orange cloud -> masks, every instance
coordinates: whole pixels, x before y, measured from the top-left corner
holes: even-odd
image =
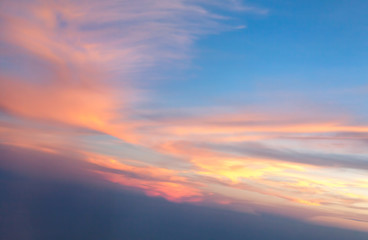
[[[143,190],[148,196],[161,196],[171,201],[180,202],[185,201],[190,202],[202,200],[203,193],[199,188],[200,184],[190,183],[189,179],[181,175],[181,172],[175,170],[151,166],[137,166],[125,164],[117,159],[110,157],[87,153],[87,161],[100,166],[106,167],[112,170],[122,170],[122,174],[102,172],[96,171],[110,181],[127,186],[134,187]],[[134,163],[138,164],[140,162],[129,160]]]
[[[116,174],[107,173],[101,172],[96,172],[104,176],[108,180],[112,182],[120,184],[126,186],[137,188],[144,191],[147,195],[152,196],[160,196],[165,198],[168,200],[176,202],[196,202],[202,200],[203,193],[196,188],[185,185],[187,184],[173,182],[159,181],[148,180],[136,179]]]

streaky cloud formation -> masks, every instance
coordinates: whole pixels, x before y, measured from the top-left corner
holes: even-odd
[[[0,36],[1,55],[4,59],[0,66],[0,149],[19,152],[30,151],[34,154],[29,160],[4,160],[1,167],[24,171],[33,171],[37,175],[55,173],[59,162],[68,162],[59,172],[60,177],[68,175],[93,182],[110,182],[175,202],[187,202],[254,213],[266,211],[317,223],[364,231],[368,230],[368,182],[365,177],[368,169],[368,122],[357,114],[324,105],[306,108],[298,102],[293,103],[299,111],[287,109],[277,97],[274,104],[279,107],[271,110],[265,102],[249,103],[236,107],[214,101],[210,106],[198,106],[194,103],[185,106],[175,105],[175,99],[165,99],[175,107],[160,104],[157,96],[165,82],[183,81],[169,71],[181,68],[191,68],[196,63],[195,56],[200,53],[200,42],[208,37],[245,31],[244,24],[238,15],[265,19],[270,13],[269,9],[234,1],[141,0],[137,1],[114,0],[102,1],[15,1],[5,0],[0,3],[0,25],[5,33]],[[39,162],[30,169],[37,157],[42,161],[54,161],[55,169],[43,168]],[[214,76],[206,76],[215,84]],[[45,159],[36,154],[51,156]],[[193,97],[189,91],[186,98]],[[211,42],[205,47],[212,48]],[[174,93],[179,89],[171,88]]]

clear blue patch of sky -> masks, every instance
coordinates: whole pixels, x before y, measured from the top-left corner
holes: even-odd
[[[192,67],[185,72],[181,70],[180,74],[170,73],[170,81],[165,81],[155,89],[162,99],[171,99],[164,103],[171,106],[212,105],[214,101],[241,95],[252,103],[252,96],[264,91],[284,91],[306,93],[311,94],[325,91],[338,101],[347,100],[341,97],[341,92],[346,90],[347,96],[352,96],[351,100],[355,102],[354,90],[368,84],[368,47],[368,19],[366,15],[368,8],[368,1],[277,1],[265,0],[256,2],[259,6],[269,9],[269,13],[265,15],[260,15],[243,12],[237,12],[232,17],[238,25],[245,24],[247,28],[230,31],[215,35],[211,35],[201,39],[196,43],[196,55],[192,61]],[[336,91],[337,95],[330,93]]]

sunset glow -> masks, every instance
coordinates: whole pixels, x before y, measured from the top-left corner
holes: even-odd
[[[1,33],[0,98],[0,144],[6,148],[29,149],[36,152],[57,156],[58,161],[69,157],[76,160],[69,163],[71,171],[89,172],[83,178],[105,181],[155,197],[161,197],[169,201],[228,209],[240,212],[262,212],[273,213],[317,224],[368,232],[368,83],[367,52],[361,46],[367,47],[368,30],[358,26],[352,28],[350,37],[344,36],[339,41],[332,30],[338,20],[345,21],[354,13],[343,12],[344,6],[332,7],[329,14],[316,9],[316,17],[323,19],[320,26],[309,27],[311,15],[297,8],[295,13],[267,1],[191,1],[181,0],[97,1],[81,1],[3,0],[0,4]],[[305,30],[292,34],[284,29],[282,24],[292,29],[304,24]],[[4,159],[4,167],[26,169],[25,165],[13,166]],[[48,168],[40,166],[38,171],[47,173]],[[320,36],[324,31],[331,44]],[[340,32],[350,28],[342,24]]]

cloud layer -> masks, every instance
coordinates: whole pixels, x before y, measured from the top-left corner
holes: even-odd
[[[240,211],[267,211],[285,214],[286,209],[296,209],[286,214],[306,220],[333,223],[344,226],[344,221],[350,228],[367,229],[368,213],[367,175],[368,165],[367,149],[368,124],[354,122],[354,116],[346,116],[334,110],[322,111],[315,109],[303,111],[271,111],[262,106],[246,107],[231,111],[215,106],[199,108],[195,106],[175,110],[144,104],[154,102],[150,90],[141,85],[153,84],[161,70],[188,64],[195,51],[194,44],[201,37],[230,30],[239,31],[226,12],[239,12],[266,15],[266,10],[245,6],[236,1],[145,1],[6,1],[1,2],[0,24],[5,33],[0,36],[1,55],[6,59],[1,65],[0,84],[0,140],[3,148],[21,148],[50,154],[48,159],[68,162],[67,167],[60,170],[60,175],[83,173],[86,179],[99,179],[142,191],[151,196],[160,196],[174,202],[198,202],[225,207]],[[19,165],[8,162],[2,166],[19,170],[29,168],[26,162],[19,161]],[[34,170],[38,174],[50,171],[37,164]]]

